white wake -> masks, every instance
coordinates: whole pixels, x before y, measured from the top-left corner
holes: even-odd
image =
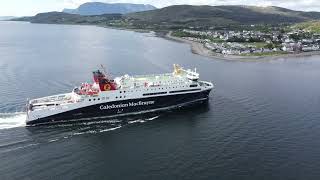
[[[17,127],[21,127],[27,125],[25,124],[26,118],[26,112],[17,112],[13,113],[0,113],[0,129],[8,129]]]

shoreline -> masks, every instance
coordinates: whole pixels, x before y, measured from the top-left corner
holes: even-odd
[[[320,51],[305,52],[299,53],[285,54],[281,55],[265,56],[248,56],[228,55],[224,55],[213,52],[205,47],[202,43],[192,41],[177,37],[171,35],[171,31],[170,30],[163,38],[174,41],[182,43],[185,43],[190,45],[191,51],[192,53],[206,57],[214,59],[226,60],[231,61],[264,61],[275,60],[292,57],[304,57],[316,55],[320,55]]]
[[[277,60],[287,58],[305,57],[309,56],[320,55],[320,51],[315,51],[298,53],[284,54],[265,56],[249,56],[229,55],[225,55],[218,53],[216,53],[208,49],[201,43],[188,40],[178,37],[173,36],[171,35],[172,31],[165,30],[159,31],[161,30],[145,29],[126,28],[124,27],[116,27],[104,25],[82,24],[55,24],[58,25],[78,25],[93,26],[111,29],[118,30],[130,31],[140,33],[149,33],[154,32],[155,36],[166,39],[172,41],[189,44],[191,49],[191,53],[217,60],[238,61],[264,61]]]
[[[141,33],[149,33],[153,31],[154,30],[142,29],[137,29],[131,28],[133,29],[121,27],[116,27],[104,25],[93,25],[95,26],[105,28],[117,30],[121,30],[130,31]]]

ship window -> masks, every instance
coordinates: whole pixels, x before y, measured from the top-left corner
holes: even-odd
[[[97,100],[95,99],[94,97],[93,101]]]
[[[100,100],[100,98],[97,99]]]
[[[122,98],[122,96],[119,97]]]
[[[170,93],[176,93],[187,92],[198,91],[202,89],[191,89],[189,90],[183,90],[173,91],[168,92]]]
[[[126,93],[126,91],[123,92]]]
[[[167,92],[160,92],[156,93],[148,93],[142,95],[144,96],[149,96],[154,95],[167,94]]]
[[[122,91],[119,92],[122,93]]]
[[[123,97],[126,98],[126,96]]]
[[[91,101],[91,99],[88,100]]]
[[[116,98],[118,98],[117,95]]]

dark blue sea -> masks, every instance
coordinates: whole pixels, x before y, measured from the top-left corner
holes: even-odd
[[[85,179],[163,180],[180,179],[201,180],[224,179],[237,180],[241,179],[292,180],[320,180],[320,56],[314,56],[255,62],[239,62],[205,58],[191,53],[189,45],[160,38],[153,33],[140,33],[89,26],[46,25],[12,22],[0,22],[0,179],[42,179]],[[110,75],[114,77],[126,74],[132,75],[171,72],[173,63],[189,68],[197,68],[203,80],[212,81],[216,86],[207,105],[136,116],[60,125],[35,127],[25,127],[25,117],[24,106],[27,99],[68,92],[81,83],[92,81],[91,72],[103,64]]]

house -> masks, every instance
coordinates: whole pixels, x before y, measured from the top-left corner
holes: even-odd
[[[315,51],[319,50],[319,45],[306,45],[302,46],[302,51],[306,52],[311,51]]]
[[[288,52],[293,52],[293,47],[290,46],[286,44],[286,45],[281,48],[283,51]]]

